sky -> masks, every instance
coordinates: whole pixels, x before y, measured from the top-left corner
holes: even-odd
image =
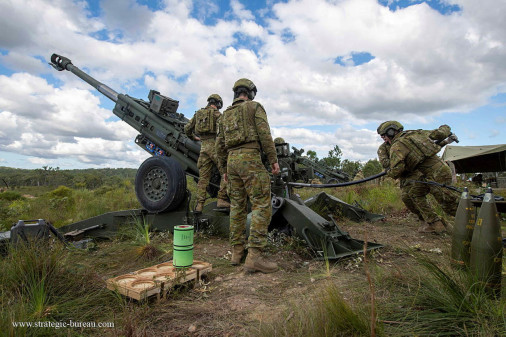
[[[336,145],[340,147],[343,159],[366,161],[375,157],[381,141],[375,130],[384,120],[398,120],[406,129],[432,129],[447,123],[460,140],[459,146],[506,144],[506,0],[287,0],[283,1],[209,0],[0,0],[0,166],[24,168],[57,167],[61,169],[119,167],[137,167],[150,155],[133,143],[137,132],[112,114],[114,103],[68,71],[58,72],[48,65],[53,52],[70,58],[73,64],[118,92],[146,100],[150,88],[179,101],[179,111],[189,118],[204,105],[209,94],[217,93],[223,98],[225,107],[232,103],[234,81],[244,77],[251,79],[259,89],[256,98],[266,109],[273,137],[282,137],[293,146],[316,151],[321,159]]]

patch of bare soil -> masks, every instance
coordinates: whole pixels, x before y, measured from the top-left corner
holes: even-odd
[[[353,305],[353,301],[368,301],[368,286],[363,267],[363,257],[354,257],[337,262],[331,262],[327,270],[326,262],[313,260],[308,256],[302,256],[283,247],[274,249],[268,258],[278,263],[280,270],[272,274],[246,274],[242,266],[234,267],[229,262],[231,256],[230,247],[226,239],[214,237],[205,237],[195,245],[195,259],[203,260],[213,264],[213,270],[205,280],[191,288],[175,289],[167,299],[153,300],[143,304],[137,303],[136,316],[140,325],[132,335],[163,336],[239,336],[253,333],[262,324],[289,319],[292,306],[303,306],[306,301],[310,301],[311,294],[318,290],[330,279],[341,288],[343,297]],[[371,260],[395,273],[403,273],[403,267],[413,259],[404,251],[407,247],[432,255],[438,259],[445,259],[451,243],[450,235],[421,234],[417,232],[419,222],[405,212],[387,217],[384,221],[373,223],[358,223],[346,222],[339,225],[342,229],[349,232],[353,238],[380,243],[386,246],[370,255]]]

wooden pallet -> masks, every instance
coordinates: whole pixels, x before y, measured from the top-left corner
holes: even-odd
[[[194,282],[201,280],[202,276],[212,271],[212,264],[202,261],[195,261],[191,267],[179,269],[174,267],[171,261],[163,263],[150,267],[141,269],[128,274],[121,275],[107,280],[106,283],[108,289],[117,291],[123,295],[140,301],[155,295],[159,298],[168,296],[166,295],[174,286],[193,281]]]

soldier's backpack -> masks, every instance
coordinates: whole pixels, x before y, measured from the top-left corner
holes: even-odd
[[[202,108],[195,113],[195,129],[196,133],[200,135],[207,134],[216,134],[216,122],[218,117],[215,114],[217,110],[210,108]]]
[[[405,161],[408,169],[411,170],[413,169],[427,158],[432,156],[436,154],[441,150],[440,146],[434,143],[429,137],[427,131],[421,130],[413,130],[404,132],[401,136],[398,141],[410,150],[406,157]]]
[[[254,107],[255,102],[248,101],[243,103],[230,106],[224,111],[221,122],[223,126],[224,138],[226,147],[229,148],[240,145],[242,144],[259,140],[259,138],[254,125],[251,125],[248,118],[248,113],[254,113],[252,110]]]

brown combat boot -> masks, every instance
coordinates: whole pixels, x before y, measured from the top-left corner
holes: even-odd
[[[240,244],[236,244],[238,245],[234,245],[232,251],[231,264],[234,265],[239,265],[244,255],[245,250],[244,249],[244,245]]]
[[[272,273],[277,271],[278,267],[276,263],[264,260],[261,256],[261,252],[259,248],[249,248],[247,256],[244,267],[246,272],[252,273],[253,272],[260,271],[264,273]]]
[[[220,208],[230,208],[230,203],[226,200],[222,199],[218,199],[217,203],[217,207]]]
[[[203,209],[204,205],[204,202],[198,202],[195,208],[194,212],[199,213],[201,213]]]
[[[424,223],[418,228],[418,232],[421,233],[434,233],[436,232],[436,228],[430,223]]]

